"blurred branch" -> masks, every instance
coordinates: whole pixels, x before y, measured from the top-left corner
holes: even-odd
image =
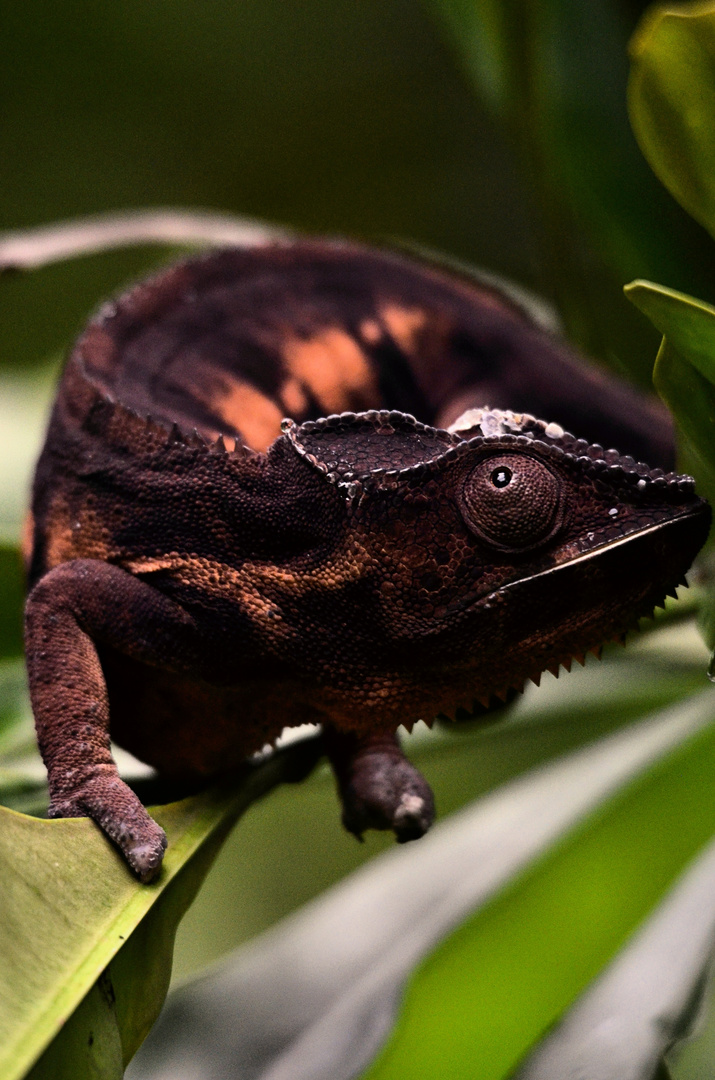
[[[52,263],[121,247],[149,244],[217,246],[228,245],[241,247],[283,240],[289,233],[246,219],[219,212],[165,208],[129,211],[95,216],[23,230],[0,233],[0,272],[36,269]]]

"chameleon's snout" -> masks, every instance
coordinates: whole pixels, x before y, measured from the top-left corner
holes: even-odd
[[[518,611],[521,640],[518,649],[511,651],[510,644],[516,629],[502,625],[496,634],[502,645],[501,664],[510,673],[504,684],[516,685],[546,669],[554,670],[609,640],[620,639],[628,630],[636,628],[640,618],[652,615],[656,606],[662,606],[667,595],[674,596],[677,585],[686,584],[685,575],[708,535],[712,512],[706,501],[693,496],[691,505],[671,510],[671,516],[586,552],[565,563],[514,582],[503,589],[502,611]],[[498,639],[494,646],[497,653],[501,644]],[[578,597],[578,609],[574,608],[574,597]]]

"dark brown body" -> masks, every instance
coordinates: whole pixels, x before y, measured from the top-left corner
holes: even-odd
[[[141,834],[141,810],[105,808],[119,802],[106,734],[165,773],[207,775],[230,769],[289,725],[321,721],[343,794],[348,827],[398,827],[395,806],[409,807],[403,838],[423,832],[432,813],[428,789],[396,749],[395,728],[497,696],[622,631],[679,580],[706,535],[709,515],[688,481],[588,445],[593,439],[668,469],[673,461],[668,418],[659,406],[585,366],[496,290],[422,264],[344,244],[305,242],[215,253],[177,266],[104,308],[79,339],[65,371],[35,482],[28,615],[28,660],[40,741],[49,769],[54,813],[90,812],[117,841],[140,874],[148,876],[158,864],[156,837],[148,870],[116,820],[133,813]],[[493,462],[505,470],[510,493],[480,492]],[[446,431],[466,409],[487,404],[493,409]],[[534,497],[518,493],[519,476],[532,476]]]

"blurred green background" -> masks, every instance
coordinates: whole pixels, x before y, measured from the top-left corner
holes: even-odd
[[[428,11],[410,0],[313,0],[192,3],[130,0],[120,5],[84,2],[14,4],[4,0],[1,9],[5,46],[0,71],[0,215],[5,229],[115,208],[166,204],[220,208],[317,231],[415,239],[533,282],[537,275],[527,196],[498,125],[475,108],[474,98]],[[124,253],[53,269],[5,285],[2,297],[2,362],[27,367],[67,342],[101,295],[148,265],[148,255]]]
[[[491,23],[490,3],[471,5],[452,0],[423,5],[412,0],[245,0],[241,4],[217,0],[201,5],[183,0],[128,0],[120,6],[73,0],[58,5],[36,0],[20,5],[3,0],[0,10],[4,44],[0,78],[0,224],[7,229],[108,209],[165,204],[223,208],[310,230],[419,241],[524,282],[546,293],[554,292],[545,237],[553,223],[538,202],[543,187],[519,138],[519,125],[536,107],[527,87],[515,86],[515,104],[505,116],[503,90],[474,79],[474,63],[454,47],[454,19],[473,6]],[[705,275],[679,253],[698,249],[699,231],[652,177],[629,131],[625,112],[626,42],[643,5],[637,2],[521,4],[508,0],[495,6],[525,27],[538,16],[536,36],[548,53],[548,96],[561,103],[555,115],[535,96],[540,118],[547,118],[553,153],[547,172],[567,196],[565,212],[582,226],[569,254],[587,279],[591,309],[608,296],[610,317],[581,335],[610,358],[632,347],[650,364],[658,337],[619,297],[622,282],[638,273],[694,292]],[[97,299],[153,261],[146,252],[92,258],[3,284],[1,364],[26,369],[67,343]],[[617,190],[610,230],[595,228],[601,200],[609,184]],[[617,222],[620,210],[650,224],[636,243]],[[572,149],[567,169],[557,159],[566,134]],[[665,224],[671,228],[667,246],[658,240]],[[580,205],[569,198],[578,189]]]

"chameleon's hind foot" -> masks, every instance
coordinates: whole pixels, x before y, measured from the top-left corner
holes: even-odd
[[[435,816],[434,798],[431,789],[422,775],[404,756],[395,735],[362,738],[328,729],[325,733],[326,746],[337,780],[343,808],[342,820],[345,828],[359,838],[366,829],[393,830],[399,843],[419,838],[430,828]]]
[[[107,769],[84,780],[69,793],[52,796],[49,812],[49,817],[66,817],[87,816],[92,818],[118,847],[141,883],[148,883],[159,874],[167,842],[166,833],[150,816],[139,799],[115,773]]]

